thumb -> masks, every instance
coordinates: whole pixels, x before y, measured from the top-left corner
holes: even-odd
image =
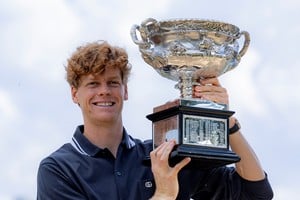
[[[187,157],[185,158],[175,165],[174,168],[177,173],[191,161],[191,158],[189,157]]]

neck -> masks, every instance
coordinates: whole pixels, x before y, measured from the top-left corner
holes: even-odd
[[[109,149],[112,154],[116,157],[117,152],[119,145],[121,142],[123,134],[123,127],[122,123],[117,123],[112,125],[110,124],[106,124],[102,123],[97,125],[88,123],[84,123],[84,134],[89,140],[91,142],[98,147],[103,149],[105,148]]]

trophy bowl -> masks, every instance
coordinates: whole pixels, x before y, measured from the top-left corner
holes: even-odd
[[[148,18],[139,25],[133,25],[131,29],[131,36],[134,43],[138,45],[140,51],[145,62],[154,68],[158,73],[164,77],[179,82],[176,86],[181,92],[181,97],[186,98],[192,98],[192,93],[191,89],[193,85],[197,84],[195,80],[201,78],[217,77],[226,72],[236,67],[239,63],[241,58],[247,51],[250,41],[249,33],[245,31],[241,31],[237,26],[227,23],[209,20],[189,19],[180,19],[174,20],[158,21],[152,18]],[[244,35],[244,43],[242,49],[239,51],[239,39]],[[138,38],[137,32],[141,33]]]

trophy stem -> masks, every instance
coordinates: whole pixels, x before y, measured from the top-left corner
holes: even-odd
[[[197,70],[197,68],[192,66],[183,66],[179,68],[177,72],[179,76],[179,82],[174,87],[180,90],[180,96],[182,100],[182,105],[185,105],[195,107],[209,108],[214,109],[223,110],[227,110],[228,108],[226,104],[219,104],[208,100],[202,99],[197,99],[193,98],[193,86],[196,85],[201,85],[201,84],[197,82],[195,77],[195,73]]]
[[[192,99],[193,97],[193,85],[195,85],[193,75],[194,77],[195,70],[194,68],[185,66],[187,67],[184,67],[179,70],[179,82],[176,86],[180,91],[180,97],[186,99]]]

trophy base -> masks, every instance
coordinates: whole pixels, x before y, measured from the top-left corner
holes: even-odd
[[[179,162],[186,157],[190,157],[191,158],[191,162],[186,166],[192,168],[205,169],[209,169],[218,167],[238,162],[240,161],[240,157],[234,153],[230,151],[220,151],[208,149],[201,149],[200,151],[196,149],[192,150],[194,149],[187,147],[179,146],[176,150],[172,151],[170,155],[169,162],[170,166],[174,166]]]
[[[154,113],[147,115],[147,118],[152,121],[153,129],[153,148],[157,147],[165,141],[174,140],[176,141],[176,145],[170,154],[169,165],[173,166],[185,157],[190,157],[191,161],[188,165],[188,167],[196,167],[200,169],[206,169],[218,167],[237,162],[241,159],[241,158],[229,149],[229,133],[228,135],[229,117],[234,113],[233,111],[205,108],[195,106],[193,105],[197,102],[192,100],[191,101],[179,99],[180,100],[170,104],[167,106],[161,106],[154,109]]]
[[[201,151],[187,147],[180,146],[171,152],[169,159],[169,164],[172,168],[173,167],[179,162],[185,158],[190,156],[191,160],[190,163],[184,168],[194,168],[206,170],[206,169],[210,169],[223,166],[230,164],[235,163],[240,161],[240,157],[233,152],[229,151],[217,151],[209,149],[204,150],[203,148]],[[151,162],[150,155],[143,160],[144,165],[151,166]]]

